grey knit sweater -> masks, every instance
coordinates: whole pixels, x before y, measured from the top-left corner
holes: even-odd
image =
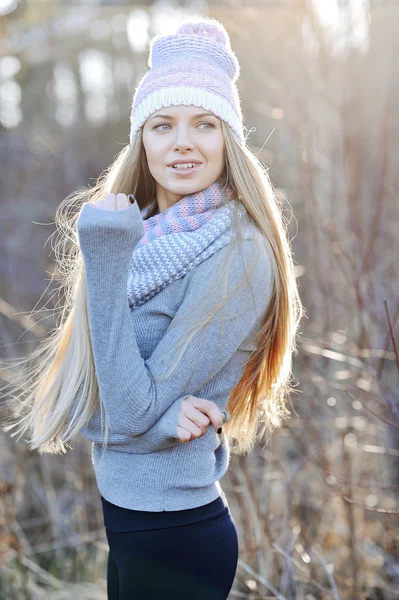
[[[175,347],[176,336],[190,326],[194,311],[189,310],[207,290],[211,278],[223,272],[228,244],[165,288],[145,303],[131,310],[128,305],[126,287],[132,252],[145,232],[139,206],[135,203],[125,210],[105,211],[88,204],[83,207],[78,220],[78,236],[84,262],[87,287],[89,323],[94,360],[100,395],[110,424],[109,444],[106,450],[101,449],[102,436],[99,408],[80,433],[93,442],[92,457],[98,488],[105,499],[124,508],[151,511],[167,511],[194,508],[210,502],[223,494],[219,481],[228,469],[230,454],[225,434],[218,435],[210,424],[204,436],[184,443],[179,440],[177,430],[180,405],[188,394],[216,402],[220,410],[225,410],[230,392],[240,379],[253,346],[247,339],[257,329],[271,294],[271,261],[267,251],[257,245],[255,232],[242,243],[242,252],[234,253],[227,292],[231,290],[245,273],[245,269],[256,263],[251,279],[251,284],[234,293],[225,306],[222,323],[215,317],[198,343],[194,340],[186,351],[172,375],[162,381],[154,381],[165,368],[165,354]],[[181,311],[188,316],[172,331],[170,323]],[[222,298],[222,290],[216,293],[215,302]],[[210,381],[202,383],[212,374]]]

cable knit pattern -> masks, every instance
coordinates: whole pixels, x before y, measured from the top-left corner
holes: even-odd
[[[139,81],[134,94],[130,119],[130,142],[132,143],[137,132],[151,114],[157,110],[168,106],[189,105],[201,107],[212,112],[227,123],[232,129],[241,143],[245,144],[240,100],[236,84],[240,71],[239,63],[231,48],[229,35],[223,25],[212,17],[184,23],[180,26],[175,34],[155,37],[151,40],[148,62],[150,69]]]
[[[186,196],[174,205],[161,213],[147,219],[146,218],[152,207],[147,207],[141,210],[145,232],[133,252],[127,288],[130,308],[134,308],[144,303],[170,283],[182,277],[191,269],[228,243],[232,236],[232,232],[228,230],[232,221],[233,209],[237,210],[240,215],[244,215],[244,207],[234,199],[232,190],[223,191],[222,183],[216,182],[206,189]]]

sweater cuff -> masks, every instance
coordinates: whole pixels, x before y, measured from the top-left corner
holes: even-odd
[[[180,439],[177,431],[179,415],[182,402],[183,402],[187,395],[183,397],[179,398],[169,407],[160,420],[161,428],[160,435],[160,439],[171,438]]]
[[[91,204],[87,203],[83,205],[77,223],[77,228],[79,239],[94,237],[96,233],[102,233],[106,232],[111,236],[113,232],[117,235],[124,233],[128,234],[134,241],[138,242],[145,234],[145,230],[141,213],[136,201],[127,208],[122,210],[104,210],[97,208]]]

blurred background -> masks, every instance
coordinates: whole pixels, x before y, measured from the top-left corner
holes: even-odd
[[[134,87],[147,70],[148,44],[153,35],[173,32],[182,16],[212,16],[224,23],[242,68],[238,83],[249,147],[267,166],[287,221],[306,318],[302,320],[294,369],[296,390],[291,399],[292,416],[274,434],[269,445],[243,457],[232,455],[230,467],[222,481],[239,534],[240,556],[231,598],[264,599],[393,600],[399,598],[399,383],[398,332],[399,184],[399,3],[379,0],[252,0],[115,2],[95,0],[81,2],[0,0],[0,156],[1,160],[0,279],[0,357],[26,356],[55,325],[52,309],[57,305],[47,283],[54,271],[54,256],[50,242],[57,205],[72,191],[91,184],[128,142],[130,109]],[[80,436],[65,456],[39,455],[0,432],[0,599],[105,599],[107,547],[100,503],[90,457],[91,442]]]

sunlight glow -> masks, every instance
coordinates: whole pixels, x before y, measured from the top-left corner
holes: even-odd
[[[327,35],[327,38],[330,44],[332,54],[339,54],[347,51],[351,49],[358,49],[364,52],[368,50],[370,41],[369,38],[369,26],[370,22],[369,9],[369,4],[367,0],[349,0],[343,3],[338,0],[312,0],[313,7],[321,25]],[[308,37],[307,42],[308,49],[318,50],[318,42],[313,33],[313,37],[310,32],[311,27],[309,22],[304,22],[305,28],[304,34]]]

